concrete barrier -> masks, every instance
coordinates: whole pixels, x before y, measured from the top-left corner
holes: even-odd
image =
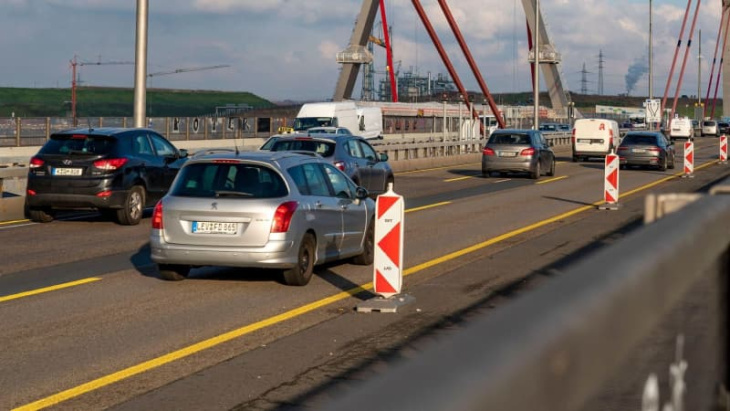
[[[4,167],[0,169],[0,221],[12,221],[24,219],[24,210],[27,169],[26,167]]]

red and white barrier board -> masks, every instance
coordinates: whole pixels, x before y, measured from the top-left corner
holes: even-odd
[[[720,138],[720,158],[719,156],[720,163],[724,163],[723,164],[727,162],[727,136],[725,135],[721,135]]]
[[[604,175],[605,173],[604,182],[604,198],[605,206],[598,207],[602,209],[618,209],[619,191],[619,156],[612,152],[605,156]]]
[[[402,285],[403,248],[404,230],[404,202],[403,197],[393,192],[391,186],[387,192],[377,197],[376,204],[376,217],[374,237],[375,243],[374,264],[374,292],[382,297],[387,298],[400,293]]]
[[[694,146],[693,142],[688,140],[684,145],[684,176],[692,176],[694,169]]]

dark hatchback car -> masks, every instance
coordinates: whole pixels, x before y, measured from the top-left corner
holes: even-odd
[[[26,204],[29,216],[35,222],[49,222],[53,220],[55,211],[61,209],[97,209],[124,225],[136,225],[141,220],[144,208],[153,206],[167,191],[187,156],[187,152],[176,148],[160,134],[148,129],[110,128],[84,128],[55,133],[30,161],[27,188]]]
[[[378,154],[372,146],[360,136],[320,134],[315,137],[298,135],[281,137],[271,146],[270,151],[304,151],[317,153],[351,178],[356,185],[365,187],[372,196],[387,192],[388,184],[394,182],[394,174],[388,162],[388,156],[384,153]]]
[[[617,152],[622,167],[633,166],[647,166],[656,167],[662,171],[675,168],[675,157],[676,155],[673,142],[668,141],[666,137],[660,132],[629,132],[623,138],[618,148]]]

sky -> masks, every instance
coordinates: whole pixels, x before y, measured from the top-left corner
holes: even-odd
[[[251,92],[273,101],[314,101],[331,99],[339,72],[334,54],[346,48],[362,1],[358,0],[151,0],[149,6],[148,73],[223,65],[230,67],[149,77],[147,87]],[[0,87],[69,88],[71,81],[70,60],[76,55],[79,62],[133,62],[135,52],[136,0],[0,0]],[[603,93],[648,96],[649,0],[540,0],[551,41],[562,55],[561,71],[570,91],[581,92],[584,64],[589,95],[598,91],[599,53],[603,52]],[[531,91],[524,12],[520,0],[449,0],[451,9],[492,94]],[[421,75],[447,73],[410,0],[385,0],[388,22],[392,29],[393,56],[402,73],[408,71]],[[688,0],[653,0],[654,76],[654,96],[663,94]],[[697,95],[698,83],[698,30],[702,30],[701,96],[706,93],[720,20],[721,0],[704,0],[701,5],[680,94]],[[468,91],[480,90],[435,0],[420,0]],[[80,65],[79,76],[83,86],[134,87],[134,65]],[[689,17],[670,94],[674,93],[692,21]],[[385,53],[376,47],[375,58],[376,72],[385,70]],[[376,20],[376,35],[383,31],[379,16]],[[693,13],[698,0],[690,5]]]

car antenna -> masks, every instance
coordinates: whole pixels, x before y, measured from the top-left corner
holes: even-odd
[[[237,157],[238,157],[240,153],[239,149],[237,145],[236,138],[235,134],[233,140],[234,143],[235,151],[236,158]]]

